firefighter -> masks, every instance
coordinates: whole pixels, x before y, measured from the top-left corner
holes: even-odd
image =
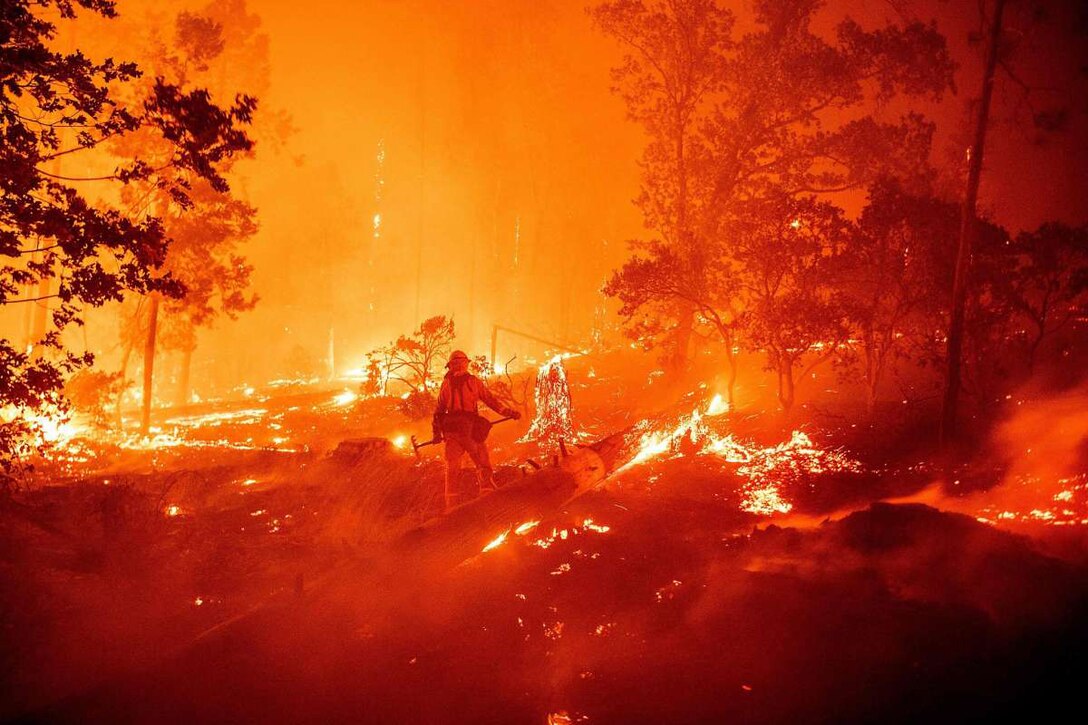
[[[447,511],[459,502],[458,479],[462,457],[467,453],[475,466],[480,493],[496,490],[486,441],[489,424],[478,414],[478,405],[480,401],[502,416],[517,419],[521,417],[519,412],[506,406],[494,396],[480,379],[468,372],[469,359],[465,352],[457,350],[452,353],[446,366],[448,370],[442,382],[432,423],[434,439],[445,442],[446,475],[445,480],[445,505]]]

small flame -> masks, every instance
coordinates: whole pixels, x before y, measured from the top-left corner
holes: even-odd
[[[525,522],[521,524],[514,529],[514,533],[519,536],[523,535],[538,525],[541,521],[537,520],[535,521],[531,521]]]
[[[715,394],[707,408],[706,413],[707,416],[716,416],[728,412],[730,408],[728,403],[723,398],[721,394]]]
[[[508,530],[502,533],[482,548],[482,553],[485,553],[498,547],[505,542],[510,532],[509,528]]]
[[[336,395],[333,399],[333,404],[338,407],[346,406],[356,401],[359,397],[356,392],[350,390],[346,390]]]

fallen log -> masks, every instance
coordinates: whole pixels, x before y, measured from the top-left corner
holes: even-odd
[[[461,505],[407,533],[392,545],[391,554],[399,561],[411,560],[412,564],[428,570],[453,567],[478,554],[498,536],[528,522],[541,520],[554,513],[566,503],[597,486],[622,463],[627,446],[624,431],[587,446],[580,446],[569,451],[564,445],[552,464],[526,474],[498,490]]]

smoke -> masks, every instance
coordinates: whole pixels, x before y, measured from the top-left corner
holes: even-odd
[[[1046,399],[1022,405],[1015,414],[997,428],[993,438],[995,448],[1005,457],[1006,471],[1002,484],[994,491],[994,503],[1007,501],[1011,505],[1051,500],[1069,490],[1070,483],[1085,476],[1088,435],[1088,383],[1083,383],[1075,389]]]

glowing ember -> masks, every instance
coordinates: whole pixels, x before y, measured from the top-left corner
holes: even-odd
[[[175,517],[179,515],[181,511],[177,505],[169,505],[165,511],[166,515],[170,517]]]
[[[498,547],[505,542],[511,530],[507,530],[485,545],[481,551],[485,553]]]
[[[746,488],[740,508],[750,513],[766,516],[788,513],[793,509],[792,504],[784,500],[776,487],[772,485]]]
[[[346,390],[336,395],[333,399],[333,404],[338,407],[346,406],[356,401],[359,397],[357,393],[349,390]]]
[[[565,711],[559,711],[547,714],[546,725],[574,725],[574,723],[583,723],[589,720],[588,716],[582,715],[572,715]],[[586,673],[582,673],[583,679],[586,679]]]
[[[553,528],[549,536],[539,538],[532,542],[532,545],[541,548],[548,548],[557,540],[565,541],[569,538],[580,534],[589,532],[600,533],[605,533],[610,530],[610,526],[599,525],[595,524],[591,519],[585,519],[581,527],[575,527],[560,529]]]
[[[565,622],[557,621],[550,625],[546,624],[542,625],[544,629],[544,635],[553,641],[561,638],[565,624]]]
[[[583,522],[582,527],[587,530],[599,533],[607,533],[610,529],[610,527],[606,525],[598,525],[594,523],[592,519],[587,518]]]
[[[791,512],[792,504],[783,498],[778,486],[783,482],[813,475],[861,471],[861,464],[841,452],[821,449],[803,432],[794,430],[789,441],[770,447],[760,447],[740,442],[731,435],[721,435],[707,425],[704,414],[697,409],[670,428],[645,431],[638,442],[637,453],[619,470],[623,471],[660,457],[674,458],[692,454],[714,455],[739,465],[735,472],[748,480],[742,486],[741,509],[761,516]],[[706,415],[721,408],[721,399],[717,396],[709,404]]]
[[[1010,479],[999,494],[999,502],[991,502],[981,508],[967,507],[964,511],[974,513],[977,520],[986,524],[1063,526],[1088,525],[1088,518],[1084,513],[1088,500],[1088,472],[1054,479],[1022,474]],[[1051,494],[1055,487],[1061,489]]]
[[[523,535],[538,525],[539,525],[540,521],[529,521],[519,525],[514,529],[514,533],[519,536]]]
[[[401,434],[392,439],[392,443],[396,448],[403,449],[406,445],[408,441],[408,436]]]
[[[546,448],[555,448],[560,440],[572,441],[575,436],[571,413],[571,397],[565,369],[562,362],[563,356],[558,355],[539,367],[535,390],[535,416],[522,441],[536,441]]]
[[[247,408],[238,410],[210,413],[202,415],[175,417],[169,418],[164,422],[169,426],[179,426],[188,428],[203,427],[215,427],[226,423],[233,424],[256,424],[264,420],[269,411],[263,408]]]

